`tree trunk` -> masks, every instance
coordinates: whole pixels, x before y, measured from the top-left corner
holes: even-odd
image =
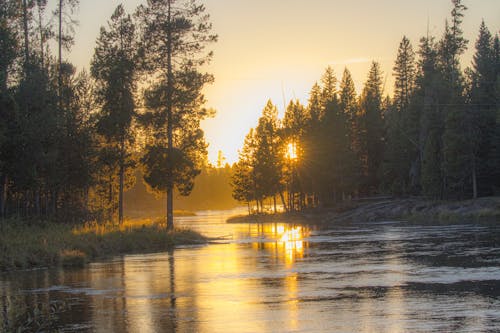
[[[274,194],[273,198],[274,212],[276,215],[277,211],[277,206],[276,197]]]
[[[289,212],[289,208],[286,203],[284,195],[282,191],[279,192],[282,203],[285,210],[285,212]]]
[[[3,175],[0,179],[0,218],[5,218],[6,214],[7,194],[7,184],[8,180],[7,176]]]
[[[171,7],[171,0],[168,0],[167,21],[168,28],[167,29],[167,96],[166,100],[167,120],[167,126],[168,164],[167,173],[168,171],[167,203],[167,230],[171,232],[174,228],[173,211],[173,186],[174,182],[173,177],[173,162],[172,158],[173,146],[173,126],[172,122],[173,118],[172,114],[173,110],[173,78],[172,55],[173,50],[172,41]]]
[[[44,68],[44,45],[45,47],[44,40],[43,20],[43,11],[41,6],[38,6],[38,15],[39,23],[40,43],[40,48],[41,66],[43,70]]]
[[[58,75],[58,81],[59,105],[62,109],[62,18],[63,4],[63,0],[59,0],[59,4],[58,27],[58,62],[59,66]]]
[[[22,4],[23,6],[23,23],[25,46],[24,44],[25,60],[25,70],[27,70],[27,68],[29,61],[29,36],[28,19],[28,15],[27,0],[23,0]]]
[[[119,175],[119,199],[118,206],[119,204],[118,211],[118,219],[119,225],[123,225],[123,202],[124,182],[124,162],[122,161],[120,162]]]

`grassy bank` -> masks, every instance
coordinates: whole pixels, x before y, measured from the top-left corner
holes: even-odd
[[[204,237],[193,231],[179,229],[168,233],[164,224],[149,219],[125,221],[122,226],[89,224],[77,227],[44,222],[28,223],[24,221],[3,221],[0,236],[0,271],[61,265],[66,266],[81,266],[95,258],[123,254],[134,253],[157,252],[168,250],[177,245],[200,244],[208,241]]]

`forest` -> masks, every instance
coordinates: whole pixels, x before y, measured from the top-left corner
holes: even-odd
[[[0,2],[0,159],[0,218],[19,217],[23,219],[56,220],[66,222],[97,221],[122,223],[124,218],[124,192],[133,186],[138,169],[150,191],[167,194],[167,228],[173,229],[173,194],[187,195],[192,191],[194,179],[206,165],[206,143],[199,122],[215,112],[204,107],[203,86],[213,81],[213,76],[200,70],[213,56],[207,46],[217,41],[204,6],[191,1],[173,5],[171,0],[149,0],[129,15],[120,4],[98,35],[89,71],[76,72],[75,66],[65,60],[65,55],[73,46],[79,0],[60,0],[52,2],[45,0],[5,0]],[[49,12],[49,5],[56,6]]]
[[[351,199],[388,194],[396,197],[419,196],[435,200],[460,200],[500,194],[500,45],[498,33],[492,35],[483,20],[475,45],[475,51],[472,62],[465,70],[461,69],[460,57],[468,47],[468,41],[463,37],[462,22],[466,7],[458,0],[454,0],[450,18],[446,22],[443,35],[440,39],[427,35],[421,38],[416,51],[407,37],[402,37],[392,72],[395,82],[392,96],[384,96],[384,76],[378,63],[372,62],[364,87],[358,97],[349,69],[345,69],[339,82],[332,68],[328,66],[319,82],[312,87],[306,107],[296,100],[289,101],[283,119],[279,119],[277,107],[270,100],[263,110],[257,126],[248,133],[234,169],[233,183],[233,196],[241,202],[245,202],[257,212],[265,210],[264,200],[272,198],[275,212],[278,201],[287,212],[313,207],[328,207]]]
[[[169,228],[173,227],[173,199],[192,194],[206,207],[218,204],[203,198],[219,191],[223,208],[235,204],[229,198],[229,177],[234,199],[243,203],[254,203],[258,211],[263,210],[265,199],[290,211],[311,207],[327,207],[346,200],[374,195],[419,196],[440,200],[453,200],[498,195],[500,187],[500,45],[498,33],[491,33],[483,21],[476,41],[473,62],[463,70],[460,59],[470,42],[463,37],[462,20],[467,8],[458,0],[454,0],[451,14],[439,39],[427,34],[415,50],[408,38],[402,38],[392,72],[395,82],[392,96],[384,96],[384,76],[378,63],[373,62],[359,97],[347,67],[339,81],[331,66],[326,69],[321,80],[312,87],[307,106],[293,99],[286,108],[283,119],[279,119],[277,107],[269,100],[256,127],[250,130],[240,151],[239,161],[232,166],[214,169],[207,162],[207,148],[200,122],[216,112],[205,107],[204,87],[215,79],[203,70],[213,57],[210,46],[217,41],[204,6],[188,1],[175,7],[170,0],[149,0],[129,15],[120,4],[100,32],[88,71],[78,71],[64,57],[73,45],[78,0],[58,0],[53,11],[48,11],[48,0],[7,0],[0,3],[0,162],[0,218],[21,217],[71,222],[86,221],[123,221],[125,192],[133,188],[128,201],[140,205],[133,193],[142,195],[135,184],[146,184],[146,190],[160,195],[165,206]],[[184,207],[196,207],[187,200]]]

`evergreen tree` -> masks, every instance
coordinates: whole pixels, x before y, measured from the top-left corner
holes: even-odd
[[[13,98],[11,89],[9,87],[12,81],[12,72],[17,56],[17,51],[19,43],[16,28],[17,13],[15,9],[13,1],[3,1],[0,5],[0,51],[0,83],[0,119],[3,119],[0,123],[0,219],[5,216],[7,196],[7,192],[9,180],[8,170],[9,168],[9,161],[12,157],[5,154],[7,148],[10,144],[16,112],[16,106]]]
[[[442,79],[438,70],[438,55],[437,46],[432,37],[421,38],[419,53],[420,59],[418,65],[419,70],[417,75],[416,86],[416,92],[410,108],[415,113],[420,114],[419,131],[419,150],[421,165],[421,183],[423,194],[430,197],[438,198],[442,196],[443,187],[442,164],[442,136],[444,125],[443,114],[439,100]]]
[[[254,171],[254,167],[255,163],[254,158],[256,146],[255,141],[255,134],[252,128],[249,133],[246,135],[244,144],[242,150],[239,151],[239,160],[234,166],[234,172],[231,179],[232,193],[233,198],[238,201],[247,203],[249,214],[251,213],[250,205],[251,201],[255,200],[258,202],[259,198],[257,196],[256,181]]]
[[[479,195],[488,195],[492,193],[493,189],[490,180],[495,172],[495,167],[488,162],[493,146],[496,118],[496,75],[493,44],[493,39],[483,20],[480,28],[479,35],[476,44],[476,51],[473,57],[472,68],[470,75],[470,86],[468,96],[469,105],[468,110],[467,125],[471,149],[473,198],[475,198]]]
[[[500,164],[500,39],[497,33],[493,41],[493,60],[495,71],[495,81],[496,85],[495,91],[496,119],[494,133],[492,139],[492,147],[490,151],[490,156],[488,160],[488,164],[492,172],[491,177],[493,190],[495,195],[499,195],[497,194],[500,193],[500,168],[498,167]]]
[[[471,166],[470,139],[463,133],[468,133],[467,129],[464,93],[464,81],[460,68],[459,57],[466,49],[467,42],[464,38],[461,28],[463,13],[467,8],[458,0],[453,0],[452,21],[451,27],[446,23],[444,35],[439,45],[438,62],[443,80],[443,93],[440,97],[440,103],[444,105],[445,119],[443,138],[443,148],[444,194],[448,197],[455,197],[464,198],[470,183]]]
[[[214,80],[211,75],[200,73],[199,68],[211,59],[212,53],[205,50],[208,44],[216,41],[217,37],[211,33],[212,26],[203,6],[194,1],[158,0],[148,0],[145,6],[140,6],[136,14],[142,23],[142,49],[145,69],[157,80],[148,90],[145,96],[145,105],[149,111],[145,116],[145,123],[154,133],[154,137],[147,147],[143,161],[146,168],[145,179],[154,189],[167,193],[167,230],[173,230],[173,192],[175,185],[182,194],[188,194],[192,188],[194,178],[200,171],[202,157],[206,152],[206,146],[200,126],[200,121],[210,115],[210,112],[202,107],[205,101],[202,92],[204,85]]]
[[[384,182],[391,188],[394,193],[401,194],[409,192],[411,187],[415,186],[417,175],[413,176],[412,166],[419,164],[418,141],[418,126],[414,126],[419,123],[418,115],[410,107],[410,102],[414,92],[415,80],[415,56],[410,41],[404,36],[398,48],[397,56],[393,70],[393,76],[395,77],[394,96],[394,103],[388,107],[389,111],[386,118],[387,134],[387,143],[384,167]]]
[[[56,17],[58,26],[57,38],[58,48],[58,77],[59,95],[61,95],[63,68],[63,49],[68,51],[74,43],[74,27],[77,22],[72,17],[79,4],[79,0],[58,0],[58,4],[56,9],[53,13],[54,17]],[[62,108],[61,103],[60,106]]]
[[[319,168],[320,152],[318,148],[318,145],[321,139],[319,135],[320,121],[323,115],[323,111],[321,99],[321,88],[319,84],[315,83],[310,92],[308,104],[306,111],[306,121],[302,145],[303,155],[303,162],[306,167],[302,172],[301,177],[302,185],[304,192],[312,196],[313,205],[318,205],[317,198],[315,195],[318,191],[319,181],[318,177],[319,173]]]
[[[322,142],[320,149],[322,151],[321,168],[322,187],[321,188],[321,200],[325,205],[329,205],[338,202],[347,198],[349,194],[353,192],[357,176],[355,155],[351,148],[351,144],[349,136],[348,116],[342,109],[336,96],[326,106],[324,119],[321,132]]]
[[[255,153],[255,165],[254,170],[261,194],[262,197],[274,197],[274,209],[276,213],[276,195],[279,194],[283,198],[282,192],[283,188],[282,180],[283,178],[283,160],[284,154],[282,141],[278,132],[280,126],[278,118],[278,110],[269,99],[263,110],[255,132],[255,137],[257,146]]]
[[[287,190],[289,195],[288,205],[284,205],[286,210],[293,210],[300,207],[295,207],[295,192],[299,195],[300,206],[305,206],[305,196],[303,180],[303,176],[307,171],[308,165],[304,155],[304,145],[306,141],[307,125],[309,120],[306,108],[298,101],[290,101],[285,112],[282,125],[282,141],[285,146],[286,151],[285,174],[285,182],[288,186]]]
[[[130,16],[125,13],[123,6],[119,5],[115,10],[108,24],[108,29],[102,27],[91,66],[92,74],[96,80],[97,84],[96,92],[101,108],[97,125],[99,134],[103,135],[107,142],[107,149],[113,149],[116,153],[116,164],[118,168],[119,189],[118,208],[118,220],[121,225],[123,221],[123,197],[126,169],[132,166],[131,155],[130,151],[134,141],[134,132],[132,126],[136,114],[134,96],[136,90],[137,70],[137,58],[135,26],[132,21]]]
[[[350,167],[347,171],[346,179],[351,195],[355,193],[359,184],[360,170],[360,162],[359,158],[361,150],[360,141],[361,136],[360,131],[359,105],[353,80],[349,70],[345,68],[340,86],[339,99],[339,107],[345,118],[345,126],[347,129],[348,137],[350,148],[347,152],[348,156],[345,156],[346,160],[346,164]]]
[[[411,44],[408,38],[404,36],[399,46],[395,63],[393,70],[393,76],[395,77],[394,94],[394,103],[398,111],[404,113],[407,109],[414,89],[415,81],[415,55]]]
[[[355,87],[350,71],[345,67],[340,86],[339,97],[340,107],[346,115],[348,120],[348,126],[352,150],[359,151],[359,134],[357,121],[358,119],[358,105]]]
[[[373,193],[378,190],[379,182],[378,172],[381,165],[384,147],[384,127],[382,111],[382,74],[378,62],[373,62],[360,99],[360,137],[362,170],[364,177],[364,192],[369,193]]]
[[[322,86],[321,93],[321,98],[322,108],[326,108],[329,102],[330,102],[335,98],[337,91],[337,79],[334,72],[333,68],[330,66],[328,66],[325,71],[321,79]]]

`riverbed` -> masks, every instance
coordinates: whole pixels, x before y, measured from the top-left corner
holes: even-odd
[[[218,240],[207,245],[182,247],[168,253],[120,256],[79,269],[46,269],[0,274],[0,329],[12,324],[16,317],[15,302],[20,303],[28,309],[45,308],[52,312],[49,326],[64,332],[494,332],[500,330],[500,223],[474,223],[466,221],[449,225],[427,223],[423,225],[392,221],[336,224],[310,223],[304,225],[281,222],[262,224],[226,224],[225,220],[241,210],[198,212],[197,216],[177,218],[176,225],[193,229]]]

